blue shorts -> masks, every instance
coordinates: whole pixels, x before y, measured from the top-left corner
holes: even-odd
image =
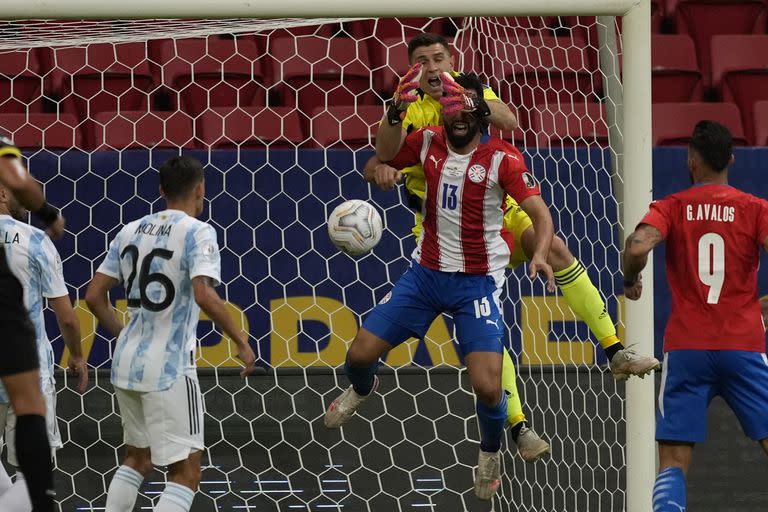
[[[413,261],[410,266],[395,284],[393,288],[370,313],[361,326],[395,347],[411,337],[422,339],[436,317],[442,313],[449,313],[453,318],[457,340],[463,356],[472,352],[492,352],[501,353],[503,348],[502,340],[503,326],[499,302],[501,287],[492,276],[451,272],[442,272],[429,269]]]
[[[661,386],[658,403],[656,434],[656,440],[691,442],[702,442],[706,440],[707,410],[712,398],[718,395],[724,399],[736,415],[746,435],[756,441],[768,438],[768,361],[764,353],[730,350],[675,350],[666,353],[664,359]]]

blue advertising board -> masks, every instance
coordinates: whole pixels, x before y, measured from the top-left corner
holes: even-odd
[[[385,193],[366,185],[360,173],[370,151],[308,150],[186,151],[206,164],[207,207],[202,217],[216,227],[221,248],[224,286],[219,289],[232,311],[249,331],[262,366],[336,366],[342,363],[347,342],[352,339],[362,316],[382,298],[407,265],[415,242],[409,231],[414,218],[398,192]],[[63,208],[71,234],[56,243],[64,262],[65,277],[78,308],[89,364],[107,368],[113,343],[97,325],[82,301],[86,286],[105,253],[108,243],[123,223],[163,207],[156,168],[176,152],[167,150],[82,153],[74,150],[62,153],[39,152],[28,155],[31,172],[44,183],[50,202]],[[586,149],[528,151],[525,155],[530,168],[541,184],[545,200],[550,204],[557,231],[585,266],[606,299],[609,311],[615,320],[622,304],[621,291],[618,214],[613,194],[608,150]],[[520,364],[586,364],[605,362],[603,353],[595,349],[586,326],[576,320],[560,296],[545,296],[542,282],[532,283],[519,268],[509,278],[503,312],[509,328],[508,342]],[[387,231],[372,254],[356,260],[337,251],[327,238],[325,216],[341,201],[354,198],[372,200],[382,212]],[[452,340],[450,318],[438,318],[424,341],[412,340],[388,355],[388,364],[461,364]],[[654,153],[654,197],[660,197],[688,186],[685,148],[655,148]],[[768,180],[763,178],[767,149],[737,149],[731,183],[761,197],[768,197]],[[204,317],[200,324],[200,366],[235,365],[229,342]],[[662,259],[663,249],[656,252],[655,332],[656,350],[659,354],[670,304]],[[54,343],[57,361],[63,362],[66,356],[60,336]],[[119,289],[113,296],[119,310],[126,308]],[[768,291],[765,271],[760,272],[760,291]],[[49,334],[55,335],[55,322],[49,322]]]

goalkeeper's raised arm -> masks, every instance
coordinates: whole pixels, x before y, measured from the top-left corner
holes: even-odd
[[[412,67],[401,79],[386,113],[381,123],[376,139],[377,155],[381,161],[389,161],[396,155],[404,138],[413,128],[440,124],[441,100],[445,92],[443,85],[443,72],[455,76],[459,74],[455,69],[455,57],[451,48],[443,37],[432,33],[426,33],[413,37],[408,44],[408,57]],[[517,118],[507,105],[502,102],[490,88],[485,88],[483,97],[479,99],[478,111],[484,111],[488,122],[501,130],[510,131],[518,127]]]

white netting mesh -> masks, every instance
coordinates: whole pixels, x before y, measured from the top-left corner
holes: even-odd
[[[234,375],[229,342],[201,321],[200,376],[206,399],[206,467],[193,510],[489,510],[470,491],[478,438],[472,398],[464,375],[449,368],[459,365],[450,319],[438,318],[425,343],[411,342],[389,354],[387,365],[401,370],[382,378],[383,400],[376,399],[340,434],[322,426],[323,408],[347,381],[327,370],[340,365],[360,319],[402,273],[414,243],[409,231],[412,215],[398,195],[369,189],[359,174],[372,151],[373,135],[397,77],[408,68],[405,41],[422,29],[444,34],[456,49],[457,68],[476,71],[518,113],[521,129],[501,134],[521,147],[551,206],[557,229],[606,298],[609,313],[616,319],[619,308],[618,211],[608,138],[610,106],[598,60],[597,25],[593,17],[373,20],[174,20],[75,22],[0,22],[0,124],[26,152],[32,172],[45,183],[48,200],[65,210],[70,235],[58,245],[72,294],[79,298],[120,224],[158,208],[156,168],[171,154],[190,153],[207,163],[208,219],[216,227],[222,248],[225,294],[232,310],[249,328],[264,372],[244,383]],[[505,312],[510,345],[519,364],[519,387],[534,427],[553,444],[551,460],[525,466],[508,443],[504,463],[504,484],[495,510],[570,510],[613,511],[624,510],[623,393],[599,367],[605,359],[560,296],[547,296],[519,270],[509,274]],[[99,510],[104,504],[106,486],[121,457],[121,428],[108,377],[110,345],[84,307],[78,309],[90,364],[98,370],[95,385],[81,398],[60,381],[59,414],[65,445],[56,458],[61,510]],[[334,251],[325,232],[325,217],[342,199],[369,198],[384,212],[386,234],[372,255],[356,261]],[[163,473],[154,473],[146,481],[137,507],[148,509],[161,488]],[[66,357],[57,338],[57,360]]]

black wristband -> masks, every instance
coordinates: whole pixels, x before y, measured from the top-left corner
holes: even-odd
[[[59,210],[48,203],[44,202],[43,206],[38,209],[32,213],[47,227],[54,223],[58,219],[59,215]]]
[[[629,288],[633,286],[638,282],[638,278],[636,278],[633,280],[629,280],[625,278],[624,278],[623,282],[623,286],[626,288]]]
[[[476,115],[482,118],[490,116],[491,114],[490,108],[487,103],[483,98],[476,99],[477,103],[475,111]]]
[[[402,123],[402,115],[404,111],[400,110],[393,101],[389,106],[387,110],[387,119],[390,126],[394,126],[398,125]]]

